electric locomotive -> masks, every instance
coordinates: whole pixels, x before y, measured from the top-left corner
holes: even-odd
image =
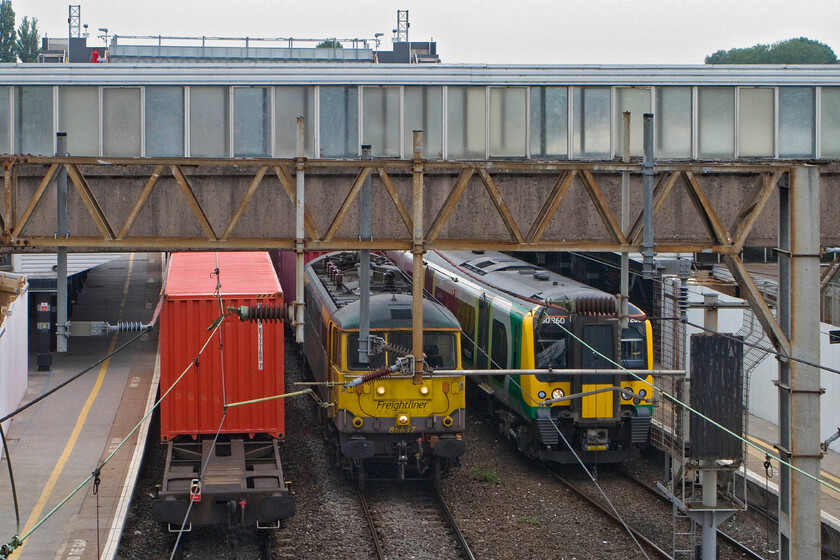
[[[648,440],[653,396],[651,375],[640,380],[628,374],[598,373],[564,374],[563,369],[614,370],[617,362],[627,369],[652,369],[652,340],[650,323],[642,311],[630,304],[628,326],[622,330],[615,311],[614,296],[499,252],[431,251],[425,256],[425,289],[455,314],[463,330],[462,361],[464,369],[549,369],[548,373],[477,377],[480,387],[486,391],[501,421],[500,430],[528,456],[559,463],[577,462],[577,457],[588,463],[622,462],[635,455]],[[388,256],[408,274],[412,269],[411,253],[389,252]]]
[[[359,254],[355,252],[329,253],[309,262],[305,268],[303,353],[316,382],[316,393],[321,403],[335,461],[363,486],[366,480],[378,477],[390,479],[425,478],[438,482],[466,450],[461,436],[465,425],[465,381],[462,375],[424,378],[422,384],[415,384],[410,371],[399,371],[412,347],[412,306],[411,283],[404,273],[381,255],[371,254],[369,316],[370,346],[374,349],[365,365],[359,357],[361,307]],[[424,363],[437,370],[460,370],[460,325],[448,309],[429,298],[423,298],[423,341]]]

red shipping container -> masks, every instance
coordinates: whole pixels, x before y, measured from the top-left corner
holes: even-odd
[[[284,400],[280,399],[228,408],[227,415],[223,414],[227,404],[284,394],[283,322],[243,322],[235,315],[226,315],[219,329],[207,344],[212,331],[207,329],[230,307],[257,305],[282,307],[283,294],[268,254],[263,252],[220,252],[216,253],[174,253],[169,262],[160,321],[160,394],[164,395],[186,369],[185,374],[161,403],[161,438],[166,441],[180,435],[215,434],[221,428],[221,433],[250,435],[264,433],[281,438],[284,432]],[[214,272],[218,265],[220,290],[217,296],[217,277]],[[222,300],[220,311],[219,294]]]

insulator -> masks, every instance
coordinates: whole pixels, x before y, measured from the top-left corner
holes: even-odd
[[[284,311],[282,305],[270,305],[260,304],[255,305],[236,307],[229,307],[228,310],[238,316],[241,321],[262,322],[271,322],[282,321],[284,317]]]
[[[371,371],[363,376],[362,376],[357,384],[361,384],[365,383],[384,377],[390,376],[393,372],[393,368],[390,366],[384,366]]]
[[[140,332],[146,329],[142,322],[136,321],[131,321],[129,322],[119,322],[115,325],[109,327],[109,331],[119,333]]]
[[[343,282],[343,273],[339,271],[336,275],[335,279],[335,283],[336,287],[340,287]]]
[[[682,281],[680,285],[678,290],[677,301],[677,306],[680,313],[681,319],[685,319],[687,315],[687,311],[689,304],[689,296],[687,282]]]
[[[250,305],[248,312],[248,319],[252,322],[271,322],[282,321],[284,316],[282,306],[278,305]]]
[[[606,297],[582,297],[577,299],[576,305],[577,312],[581,314],[593,315],[612,316],[616,315],[614,299]]]

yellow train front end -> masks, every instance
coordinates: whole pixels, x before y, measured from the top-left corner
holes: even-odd
[[[370,333],[383,350],[369,357],[367,364],[360,362],[358,352],[359,332],[335,329],[333,338],[332,377],[335,383],[331,391],[331,416],[338,435],[338,458],[344,468],[353,470],[356,478],[439,478],[466,451],[462,435],[465,424],[465,380],[464,376],[424,377],[421,384],[415,384],[410,371],[396,371],[379,376],[385,369],[396,367],[411,347],[411,332],[404,330],[374,330]],[[460,331],[456,328],[424,330],[424,351],[426,364],[435,370],[460,370]],[[348,383],[365,378],[355,387]]]
[[[649,320],[634,320],[626,329],[621,329],[617,320],[603,317],[550,313],[537,309],[523,317],[521,361],[520,369],[553,369],[551,373],[520,376],[521,395],[507,395],[510,404],[524,416],[531,419],[533,428],[525,451],[544,460],[559,462],[572,462],[577,460],[570,451],[569,446],[585,461],[620,462],[635,454],[636,448],[647,443],[653,400],[652,379],[650,375],[639,377],[629,374],[600,373],[594,370],[615,370],[619,362],[624,369],[652,369],[652,335]],[[581,374],[566,374],[563,369],[588,369],[594,371]]]

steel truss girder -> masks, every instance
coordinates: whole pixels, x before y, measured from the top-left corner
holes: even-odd
[[[276,188],[265,184],[271,174],[294,207],[296,166],[302,163],[291,159],[255,159],[19,157],[4,162],[4,208],[0,215],[0,247],[49,251],[60,245],[75,250],[205,250],[267,248],[295,248],[293,235],[235,235],[250,205],[260,207],[268,197],[277,197]],[[641,248],[642,213],[639,209],[628,231],[622,231],[612,209],[620,206],[614,191],[603,187],[624,170],[639,175],[640,166],[610,162],[556,162],[548,163],[509,161],[467,162],[423,161],[421,167],[426,189],[424,213],[432,218],[424,230],[424,249],[578,250],[638,252]],[[330,201],[343,200],[337,211],[308,193],[304,206],[307,249],[412,249],[413,220],[406,205],[411,194],[394,183],[394,173],[404,177],[416,173],[410,160],[305,160],[306,181],[329,182]],[[679,164],[658,166],[654,205],[655,216],[661,216],[681,184],[705,233],[686,232],[684,236],[654,237],[659,252],[712,252],[737,256],[779,182],[791,165],[772,161],[766,164]],[[66,239],[56,240],[47,224],[53,215],[38,212],[60,167],[65,167],[88,217],[76,215],[76,221],[86,219],[100,235],[71,235]],[[351,224],[345,219],[358,203],[359,187],[375,171],[382,194],[374,203],[391,224],[392,234],[366,240],[339,234]],[[185,234],[161,235],[156,232],[135,233],[143,214],[153,193],[163,191],[185,203],[192,215],[174,227],[199,227],[202,236]],[[754,185],[730,227],[725,226],[703,183],[707,176],[755,175]],[[231,172],[250,177],[246,192],[227,209],[223,219],[212,217],[216,198],[230,198],[232,191],[198,195],[201,168],[213,169],[217,178]],[[597,234],[583,240],[550,234],[550,226],[570,215],[558,211],[564,204],[582,212],[591,212],[601,224]],[[99,201],[111,194],[90,188],[94,179],[101,185],[106,171],[114,184],[145,176],[146,181],[129,192],[118,213],[111,202],[107,211]],[[516,203],[522,187],[505,191],[498,182],[519,176],[549,181],[554,187],[530,193],[539,198],[523,217],[525,205]],[[475,237],[446,232],[465,218],[454,218],[456,208],[477,208]],[[430,176],[439,181],[451,178],[448,194],[430,197]],[[492,219],[502,224],[501,234],[488,233],[481,225]],[[21,169],[27,169],[28,189],[21,186]],[[354,177],[347,191],[347,178]]]

